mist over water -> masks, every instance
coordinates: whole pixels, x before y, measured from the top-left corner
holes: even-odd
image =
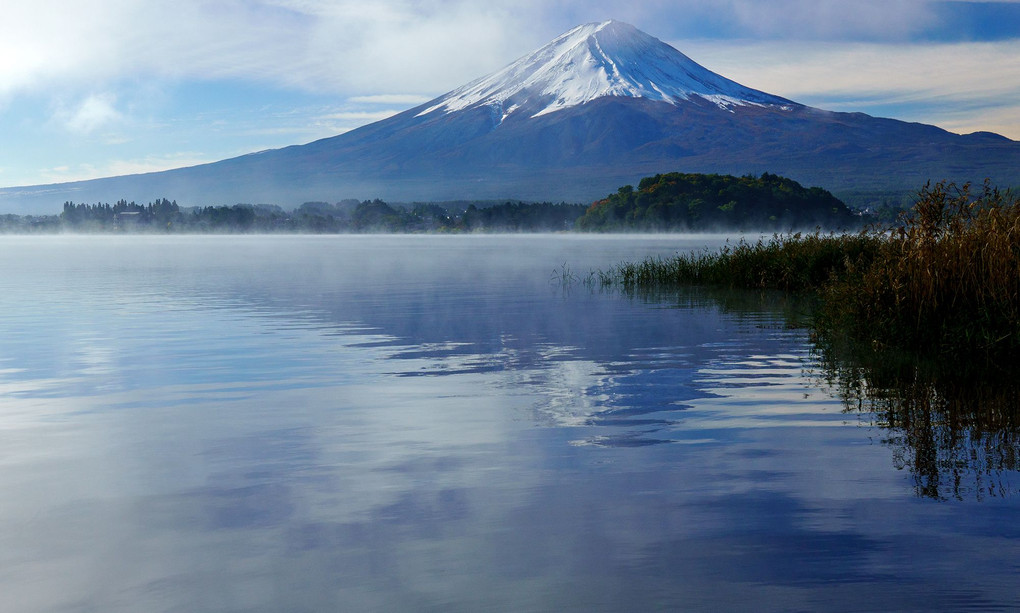
[[[561,279],[628,260],[723,245],[724,236],[521,236],[0,237],[0,588],[7,611],[773,610],[1006,610],[1014,605],[1018,548],[1016,472],[995,471],[1003,496],[938,501],[921,496],[878,420],[846,407],[822,376],[807,334],[765,303],[726,304],[701,289],[657,299],[594,291]]]

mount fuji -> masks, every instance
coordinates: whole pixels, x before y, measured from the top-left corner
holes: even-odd
[[[416,116],[428,116],[438,111],[449,113],[479,107],[489,108],[499,123],[516,113],[533,118],[607,97],[639,98],[677,105],[694,97],[711,102],[724,109],[734,106],[754,105],[783,107],[793,105],[790,101],[745,87],[709,71],[668,45],[624,23],[609,21],[580,26],[559,37],[544,47],[498,72],[453,91],[428,104]]]
[[[53,213],[65,199],[77,202],[173,198],[186,205],[215,205],[242,202],[296,205],[304,201],[376,198],[399,201],[501,199],[591,201],[648,175],[672,171],[740,174],[776,173],[835,192],[912,191],[929,180],[980,181],[986,178],[1001,186],[1020,185],[1020,143],[986,131],[962,136],[928,125],[817,109],[740,85],[703,67],[669,45],[624,23],[608,21],[579,26],[499,71],[407,111],[335,137],[188,168],[71,183],[0,189],[0,208]]]

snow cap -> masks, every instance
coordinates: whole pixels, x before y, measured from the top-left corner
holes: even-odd
[[[697,96],[725,108],[737,105],[764,105],[789,106],[793,104],[788,100],[740,85],[701,66],[673,47],[623,22],[611,20],[577,26],[541,48],[491,75],[472,82],[439,98],[418,116],[440,111],[448,113],[478,106],[489,106],[501,113],[503,119],[519,110],[535,117],[609,96],[642,98],[676,104]]]

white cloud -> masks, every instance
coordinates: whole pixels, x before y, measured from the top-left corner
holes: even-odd
[[[988,108],[978,111],[959,111],[951,109],[947,109],[934,117],[936,124],[944,128],[957,133],[968,133],[978,131],[989,131],[1004,135],[1015,140],[1020,140],[1020,106]]]
[[[116,98],[111,94],[94,94],[88,96],[72,108],[59,108],[54,117],[68,130],[78,134],[89,134],[122,120],[122,114],[115,108]]]
[[[705,66],[745,85],[830,110],[871,112],[871,108],[896,106],[913,109],[912,115],[895,118],[936,124],[957,131],[993,130],[1020,140],[1020,123],[1010,123],[1005,119],[1015,115],[1020,104],[1020,40],[995,43],[965,43],[910,45],[851,43],[799,43],[747,41],[681,41],[671,43]]]
[[[3,7],[4,18],[0,22],[0,95],[5,95],[66,77],[73,77],[76,70],[92,66],[87,72],[93,75],[97,72],[94,68],[108,63],[116,54],[119,45],[117,36],[107,26],[109,13],[117,13],[116,2],[105,0],[81,0],[72,4],[55,0],[7,0]]]
[[[27,90],[142,78],[197,79],[243,79],[314,91],[372,95],[381,90],[435,91],[486,73],[524,53],[542,39],[522,34],[527,16],[517,16],[513,8],[465,1],[396,1],[392,2],[272,0],[253,1],[151,0],[6,0],[0,28],[0,97]]]
[[[16,92],[61,87],[95,88],[95,83],[144,81],[154,79],[242,79],[286,88],[364,98],[367,102],[391,104],[379,91],[416,92],[416,99],[437,95],[504,66],[575,23],[614,17],[628,20],[665,39],[676,21],[691,13],[712,29],[711,15],[724,15],[741,32],[777,37],[777,45],[794,38],[863,38],[903,39],[928,27],[934,18],[932,3],[924,0],[771,0],[648,0],[635,4],[617,0],[569,1],[553,4],[536,0],[521,0],[511,5],[460,0],[215,0],[5,0],[5,18],[0,23],[0,100]]]

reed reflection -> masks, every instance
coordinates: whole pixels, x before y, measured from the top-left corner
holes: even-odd
[[[823,380],[844,401],[846,412],[859,414],[887,432],[882,442],[892,447],[895,467],[910,471],[917,496],[942,500],[986,499],[1015,495],[1020,453],[1020,383],[1001,367],[978,368],[963,364],[914,359],[888,351],[849,346],[820,339],[815,346]]]
[[[820,386],[842,401],[846,413],[858,415],[870,426],[883,430],[881,442],[891,448],[894,468],[909,471],[916,496],[939,500],[983,500],[1017,495],[1020,478],[1020,382],[1006,365],[982,364],[962,364],[957,360],[909,355],[887,348],[856,346],[844,338],[826,338],[812,331],[812,361],[804,367]],[[736,319],[755,326],[782,326],[790,328],[810,328],[816,303],[811,297],[790,293],[723,288],[690,287],[678,289],[617,289],[633,299],[668,304],[678,309],[715,306]]]

